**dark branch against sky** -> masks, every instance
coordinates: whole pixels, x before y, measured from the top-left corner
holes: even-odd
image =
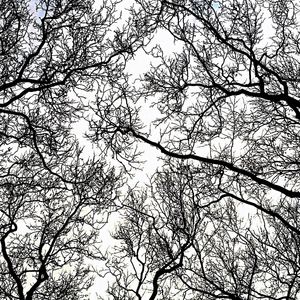
[[[109,299],[121,300],[216,299],[248,300],[256,299],[297,300],[300,296],[299,158],[300,106],[299,86],[300,54],[299,34],[300,8],[298,1],[206,0],[102,0],[62,0],[0,1],[0,258],[0,300]]]

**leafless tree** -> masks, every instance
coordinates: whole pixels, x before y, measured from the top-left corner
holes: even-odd
[[[137,0],[131,12],[137,24],[151,29],[150,39],[158,32],[169,34],[174,40],[174,54],[169,54],[163,46],[150,44],[143,48],[153,62],[151,68],[133,84],[123,84],[124,78],[118,81],[123,88],[114,102],[99,101],[91,127],[94,140],[101,139],[119,158],[131,162],[137,157],[136,145],[141,142],[160,150],[164,158],[187,162],[201,178],[210,178],[209,188],[192,186],[201,197],[205,204],[193,210],[186,208],[186,216],[202,214],[208,219],[209,231],[203,221],[179,237],[179,233],[170,227],[173,219],[180,220],[180,213],[170,217],[165,217],[166,211],[153,212],[167,206],[171,210],[173,206],[170,195],[158,199],[154,196],[161,191],[154,179],[154,194],[150,192],[150,200],[144,200],[146,196],[136,195],[127,215],[128,222],[121,226],[116,236],[125,242],[126,247],[121,247],[119,260],[112,262],[111,271],[116,277],[116,283],[110,291],[116,299],[143,298],[174,299],[177,290],[179,299],[251,299],[255,298],[276,299],[297,299],[299,287],[299,195],[299,137],[300,121],[299,82],[300,54],[299,41],[300,11],[299,2],[291,0],[275,1],[230,0],[214,1],[204,0],[154,1]],[[139,108],[145,103],[157,112],[157,118],[150,125],[144,121]],[[136,260],[131,263],[132,272],[127,274],[121,268],[125,252]],[[175,180],[174,194],[180,194],[180,184]],[[106,119],[98,112],[110,107]],[[173,179],[171,175],[163,188],[168,189]],[[144,203],[155,201],[145,208],[138,200]],[[138,262],[145,268],[135,269]],[[252,211],[249,216],[242,211]],[[208,195],[202,189],[212,191]],[[195,233],[196,237],[191,237],[187,234]],[[150,268],[146,276],[145,266]]]
[[[258,208],[249,210],[245,204],[239,202],[229,194],[213,188],[214,184],[213,168],[208,168],[202,165],[197,167],[183,163],[169,163],[152,177],[150,187],[145,191],[133,193],[131,198],[124,206],[124,216],[114,236],[120,243],[111,253],[111,258],[107,263],[107,272],[115,277],[108,289],[111,299],[229,299],[235,300],[254,299],[298,299],[300,292],[299,236],[273,217]],[[292,205],[282,202],[276,206],[287,219],[299,222],[298,204]]]
[[[6,175],[2,175],[0,180],[1,198],[0,214],[1,218],[0,229],[1,256],[0,261],[0,299],[82,299],[92,283],[91,270],[91,262],[103,259],[104,257],[100,250],[100,230],[107,221],[108,216],[113,207],[114,200],[117,196],[116,190],[122,181],[101,162],[91,161],[85,168],[74,162],[72,168],[77,166],[77,170],[73,170],[73,176],[82,183],[68,184],[41,167],[39,157],[31,155],[20,160],[13,164]]]
[[[115,278],[107,291],[113,299],[299,299],[299,119],[299,37],[300,7],[296,0],[268,1],[236,0],[136,0],[128,12],[128,18],[118,12],[119,1],[64,0],[0,1],[0,119],[0,188],[1,192],[0,213],[0,299],[82,299],[92,283],[90,261],[104,258],[99,247],[99,231],[106,222],[124,181],[122,175],[109,166],[107,153],[111,153],[128,170],[140,161],[139,142],[161,150],[164,166],[157,171],[146,189],[132,191],[129,197],[121,202],[122,220],[114,235],[121,245],[109,251],[113,254],[107,264],[108,272]],[[150,70],[133,81],[126,68],[140,50],[152,63]],[[97,150],[95,156],[85,153],[73,127],[90,121],[90,131],[86,136]],[[163,46],[153,44],[159,31],[168,34],[174,41],[174,54],[168,54]],[[157,112],[157,118],[150,124],[144,121],[141,107],[145,104]]]
[[[216,166],[229,179],[241,184],[245,189],[253,187],[273,191],[289,198],[300,197],[297,189],[298,179],[298,128],[299,124],[298,107],[298,80],[297,73],[299,49],[297,36],[298,20],[298,5],[293,1],[230,1],[137,1],[141,8],[136,13],[136,19],[142,18],[147,26],[156,26],[169,32],[181,46],[182,51],[170,57],[165,57],[162,49],[158,46],[150,52],[159,63],[151,68],[141,79],[143,86],[136,90],[132,86],[123,84],[118,95],[118,102],[107,104],[99,101],[99,107],[114,107],[107,111],[106,123],[101,117],[101,123],[97,123],[97,117],[91,124],[96,139],[100,136],[107,139],[117,154],[129,149],[134,140],[139,140],[159,149],[165,155],[180,159],[188,159]],[[160,116],[153,124],[161,134],[160,141],[152,140],[150,134],[138,113],[138,106],[144,98],[157,109]],[[268,31],[264,32],[265,17],[270,17]]]
[[[119,1],[106,1],[96,2],[88,0],[72,1],[41,0],[23,1],[0,1],[0,151],[1,155],[0,168],[0,241],[1,245],[0,260],[0,299],[82,299],[92,283],[90,260],[104,258],[99,249],[100,229],[107,220],[122,181],[121,175],[104,161],[104,154],[99,152],[94,155],[83,150],[82,143],[74,133],[74,127],[88,112],[89,97],[94,95],[98,86],[113,80],[124,68],[127,60],[140,45],[137,33],[127,31],[128,22],[119,29],[120,13],[116,11]]]

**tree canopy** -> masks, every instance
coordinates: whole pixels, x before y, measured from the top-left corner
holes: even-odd
[[[0,196],[0,299],[90,299],[90,290],[96,277],[104,276],[103,283],[108,285],[106,294],[99,295],[99,299],[187,299],[230,299],[235,300],[268,299],[298,299],[300,292],[300,217],[299,198],[300,98],[299,94],[300,72],[300,4],[294,0],[255,1],[251,0],[113,0],[109,1],[75,0],[0,1],[0,119]],[[157,149],[158,157],[152,163],[158,166],[153,174],[143,168],[146,159],[142,149]],[[103,226],[110,227],[116,244],[107,245],[102,241]],[[148,182],[139,182],[139,168],[149,176]],[[103,260],[106,266],[99,270],[95,265]],[[136,64],[140,56],[144,66]],[[161,37],[169,40],[164,44]]]

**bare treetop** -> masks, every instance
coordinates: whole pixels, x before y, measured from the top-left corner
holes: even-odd
[[[103,299],[230,299],[235,300],[268,299],[298,300],[300,287],[299,238],[299,196],[300,111],[299,84],[300,56],[299,37],[300,5],[296,0],[268,1],[236,0],[196,0],[74,1],[68,0],[0,1],[0,196],[0,299],[88,299],[94,279],[105,274],[103,282],[108,285],[107,294],[98,295]],[[156,148],[161,153],[157,159],[150,162],[157,170],[152,174],[144,168],[142,149]],[[102,227],[109,222],[116,245],[107,245],[107,253],[102,252]],[[137,177],[136,169],[141,169],[150,181],[130,186],[128,178]],[[75,128],[85,123],[87,128],[82,137]],[[106,268],[98,270],[99,261],[105,261]],[[93,150],[83,149],[87,141]],[[154,116],[145,116],[150,110]]]

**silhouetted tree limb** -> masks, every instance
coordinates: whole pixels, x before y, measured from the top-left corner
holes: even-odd
[[[299,4],[295,1],[252,1],[248,0],[200,1],[189,0],[171,1],[149,1],[137,0],[131,11],[133,18],[146,27],[155,28],[154,35],[162,32],[173,39],[172,51],[163,45],[155,45],[155,39],[142,48],[153,64],[132,85],[124,74],[118,82],[111,85],[111,89],[121,86],[123,91],[116,89],[114,98],[104,96],[93,109],[95,114],[90,123],[92,142],[104,141],[117,158],[132,165],[138,158],[139,144],[146,144],[159,150],[166,169],[159,169],[157,177],[151,181],[152,190],[144,194],[135,193],[135,199],[126,207],[124,221],[115,237],[123,242],[116,259],[109,266],[109,271],[118,278],[108,291],[116,299],[169,299],[257,299],[297,299],[299,291],[298,251],[299,237],[299,92]],[[179,177],[192,181],[185,173],[190,172],[201,179],[186,187],[188,195],[183,203],[199,202],[192,210],[184,206],[185,216],[201,216],[197,228],[186,226],[196,234],[190,239],[191,247],[182,251],[183,259],[176,269],[155,281],[155,274],[163,273],[163,264],[171,261],[176,242],[175,218],[180,219],[182,213],[168,211],[174,204],[174,197],[181,194]],[[149,123],[143,114],[142,105],[150,106],[156,115]],[[172,164],[187,165],[191,169],[176,171]],[[156,196],[163,190],[169,190],[172,185],[174,192]],[[165,240],[159,230],[168,232]],[[163,224],[155,231],[157,223]],[[127,260],[131,254],[136,259]],[[158,182],[164,181],[163,189]],[[102,113],[107,107],[107,115]],[[288,243],[293,250],[287,248]]]
[[[150,193],[141,192],[132,195],[132,199],[124,206],[124,218],[121,222],[114,237],[121,241],[108,264],[108,271],[117,278],[108,291],[114,299],[258,299],[297,299],[300,291],[299,262],[299,235],[292,232],[290,228],[259,208],[240,215],[247,206],[226,193],[214,188],[208,184],[213,178],[213,174],[206,170],[206,176],[195,167],[184,163],[170,162],[151,179]],[[288,221],[299,217],[295,206],[290,206],[290,210],[284,210],[285,203],[277,205],[277,210],[282,209],[281,213]]]
[[[0,215],[0,241],[1,245],[0,266],[0,299],[81,299],[88,297],[88,290],[93,282],[90,260],[99,260],[103,259],[100,249],[100,230],[106,224],[123,181],[121,174],[104,161],[104,153],[86,153],[83,148],[84,137],[79,138],[74,132],[75,123],[82,121],[88,110],[88,99],[97,91],[97,85],[104,85],[106,81],[113,80],[125,67],[127,61],[143,43],[138,34],[128,31],[129,21],[123,24],[124,32],[118,28],[120,14],[117,10],[118,1],[102,1],[98,3],[89,0],[77,1],[43,1],[16,1],[0,1],[0,58],[1,62],[0,71],[0,186],[1,192]]]

